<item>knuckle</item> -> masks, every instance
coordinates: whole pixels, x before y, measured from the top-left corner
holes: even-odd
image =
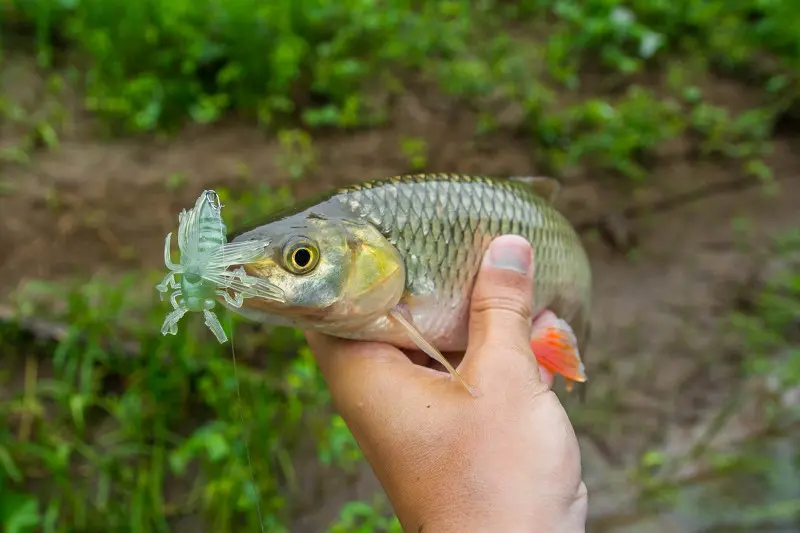
[[[532,320],[530,304],[526,299],[521,297],[521,294],[507,294],[499,293],[478,297],[473,300],[472,309],[472,313],[476,316],[480,316],[489,313],[496,313],[509,314],[528,321]]]

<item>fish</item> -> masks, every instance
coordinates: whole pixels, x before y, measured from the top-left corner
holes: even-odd
[[[485,252],[494,238],[508,233],[524,236],[533,246],[535,261],[533,315],[541,318],[532,329],[531,348],[538,363],[552,373],[564,376],[569,391],[574,383],[588,380],[581,352],[585,352],[591,331],[592,274],[588,258],[577,231],[554,206],[561,185],[556,179],[539,176],[502,178],[476,175],[441,173],[399,175],[339,187],[270,215],[231,234],[230,244],[261,243],[265,252],[255,261],[230,267],[243,269],[248,276],[265,280],[281,290],[282,300],[250,297],[232,311],[255,322],[314,331],[341,338],[388,343],[402,349],[419,349],[440,364],[474,396],[480,395],[441,354],[467,349],[471,292]]]

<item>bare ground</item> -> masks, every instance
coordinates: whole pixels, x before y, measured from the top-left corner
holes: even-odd
[[[736,351],[721,326],[728,312],[761,275],[766,259],[758,252],[769,237],[796,226],[800,220],[800,156],[796,139],[779,139],[770,162],[778,179],[779,194],[769,195],[728,164],[693,161],[680,143],[663,153],[648,184],[633,192],[581,172],[567,179],[558,205],[582,230],[593,264],[595,280],[593,340],[587,362],[591,381],[585,405],[571,397],[564,399],[581,435],[591,507],[590,531],[694,531],[668,517],[641,524],[625,472],[647,449],[674,446],[741,388]],[[255,183],[287,184],[289,175],[276,161],[281,147],[252,127],[236,124],[189,128],[174,140],[100,141],[92,132],[92,120],[82,115],[74,94],[61,97],[70,113],[58,148],[35,152],[29,164],[0,164],[0,180],[11,193],[0,197],[0,250],[0,296],[4,298],[24,279],[90,275],[103,269],[115,272],[133,268],[162,269],[163,235],[175,228],[177,211],[192,204],[200,188],[224,186],[241,191]],[[507,175],[536,173],[531,142],[506,131],[479,139],[474,136],[475,116],[427,95],[408,95],[395,105],[390,125],[382,129],[324,136],[314,140],[319,156],[318,171],[292,186],[298,198],[334,185],[410,171],[399,145],[402,136],[424,136],[430,147],[427,170]],[[298,519],[292,531],[318,531],[345,498],[369,495],[378,486],[368,469],[354,479],[332,479],[323,472],[308,472],[308,484],[321,484],[329,498],[317,512]],[[0,75],[2,90],[29,108],[41,108],[49,100],[25,57],[14,57]],[[720,81],[720,96],[739,109],[748,91]],[[1,125],[0,149],[20,140],[18,126]],[[164,187],[165,180],[176,172],[186,176],[184,185],[172,191]],[[748,219],[751,233],[743,237],[734,228],[734,219]],[[679,201],[651,213],[645,206],[678,197]],[[689,200],[681,200],[681,194],[701,190]]]

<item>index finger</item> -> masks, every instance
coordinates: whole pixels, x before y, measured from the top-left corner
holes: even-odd
[[[342,408],[347,409],[349,404],[379,401],[384,398],[390,397],[395,400],[400,395],[406,394],[418,384],[422,387],[429,377],[440,375],[434,370],[415,364],[400,349],[384,343],[347,340],[313,332],[305,332],[309,346],[317,361],[335,400]]]

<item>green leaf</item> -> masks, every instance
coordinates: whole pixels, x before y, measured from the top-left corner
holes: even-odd
[[[34,531],[34,528],[42,523],[42,517],[39,510],[39,502],[34,496],[18,492],[6,490],[0,493],[0,523],[4,526],[3,533],[29,533]]]

